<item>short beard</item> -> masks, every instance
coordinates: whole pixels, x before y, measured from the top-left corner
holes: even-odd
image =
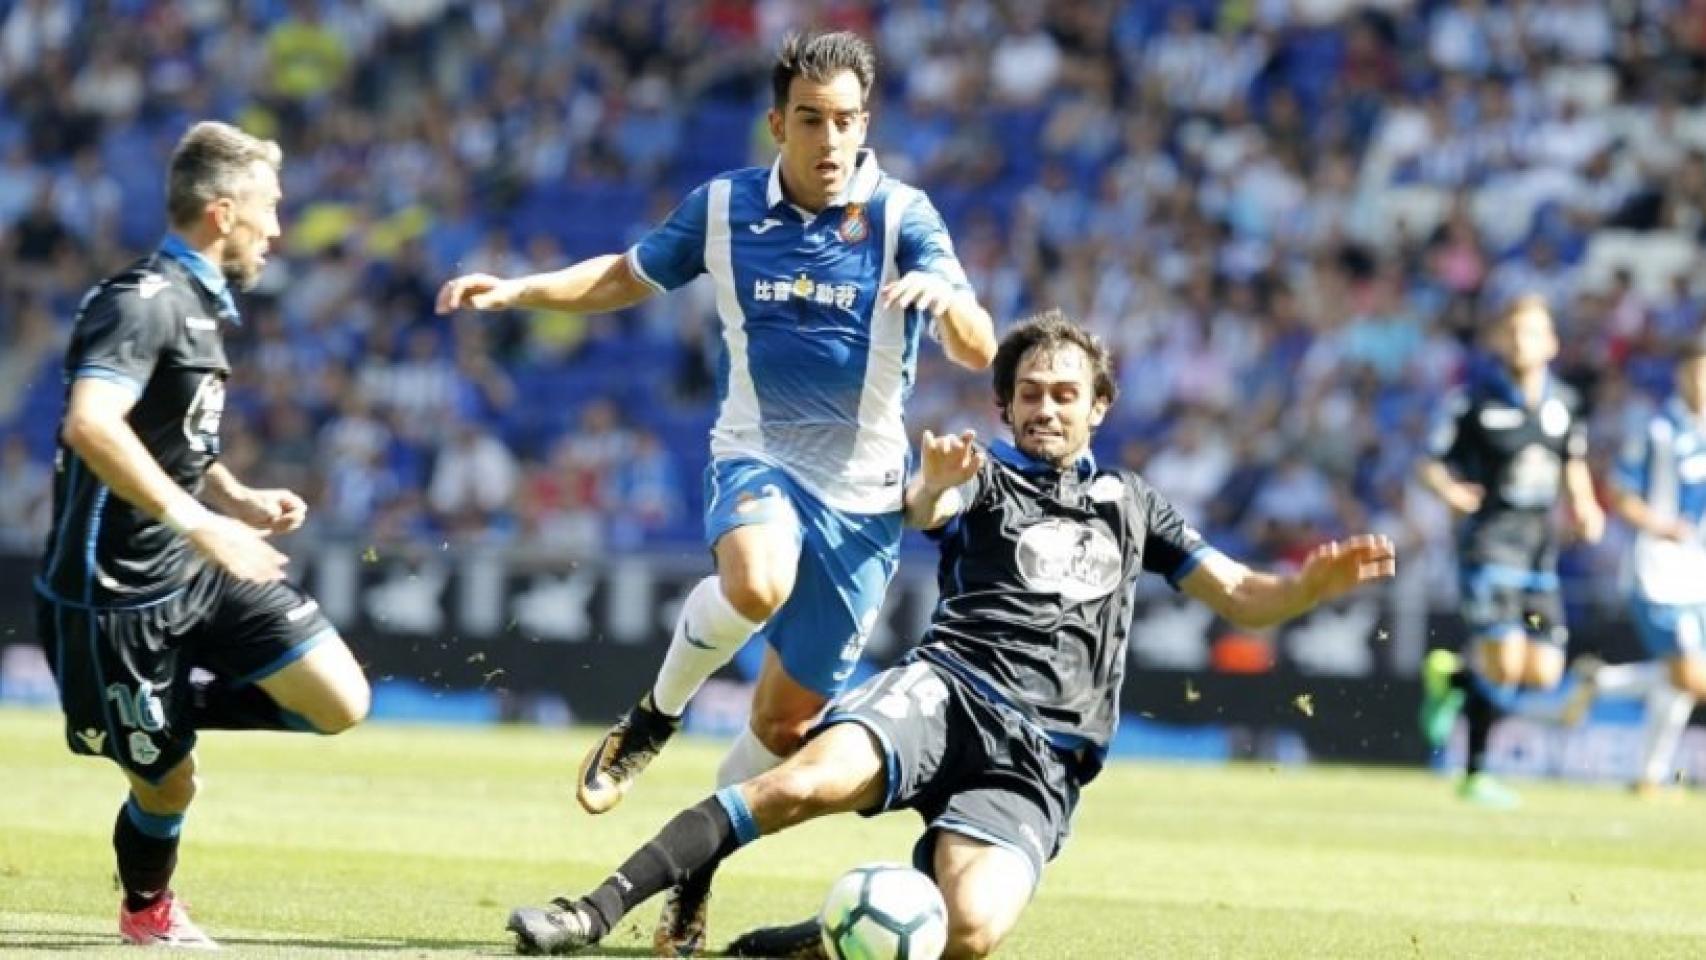
[[[1027,447],[1028,441],[1024,439],[1024,431],[1020,431],[1014,438],[1015,444],[1020,450],[1035,460],[1043,461],[1058,469],[1064,470],[1076,462],[1082,455],[1084,449],[1080,448],[1075,452],[1058,456],[1049,454],[1039,447]],[[1064,444],[1069,441],[1064,435],[1061,439]]]
[[[247,292],[253,289],[259,279],[259,271],[251,273],[246,264],[237,260],[227,260],[221,264],[221,272],[226,278],[231,287],[240,292]]]

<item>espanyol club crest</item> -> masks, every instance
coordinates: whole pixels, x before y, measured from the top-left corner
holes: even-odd
[[[851,245],[863,242],[869,236],[869,223],[862,205],[858,204],[850,204],[846,207],[842,221],[838,229],[838,235],[842,242]]]

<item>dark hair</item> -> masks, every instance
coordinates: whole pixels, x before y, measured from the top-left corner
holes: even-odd
[[[1517,316],[1525,312],[1537,310],[1551,316],[1550,304],[1544,294],[1530,291],[1511,297],[1495,317],[1493,324],[1494,329],[1511,324]]]
[[[1000,344],[992,365],[996,398],[1004,422],[1008,422],[1008,410],[1015,392],[1018,368],[1025,358],[1034,352],[1049,354],[1065,346],[1078,346],[1090,361],[1093,375],[1093,397],[1111,403],[1118,397],[1118,388],[1113,376],[1111,354],[1099,338],[1069,318],[1060,309],[1050,309],[1022,320],[1005,335]]]
[[[168,219],[173,227],[185,227],[193,224],[200,218],[208,203],[223,197],[236,198],[250,186],[253,164],[260,160],[278,171],[282,161],[282,150],[276,142],[253,136],[232,125],[214,121],[203,121],[190,128],[175,147],[170,160],[167,182]]]
[[[869,42],[855,33],[842,31],[829,33],[791,33],[784,38],[772,70],[772,82],[775,108],[780,111],[786,107],[792,80],[802,76],[813,82],[825,84],[844,71],[853,72],[861,85],[861,105],[867,103],[875,81],[875,55]]]

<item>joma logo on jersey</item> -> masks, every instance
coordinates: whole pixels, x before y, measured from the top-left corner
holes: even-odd
[[[849,283],[837,284],[819,283],[802,274],[792,280],[781,279],[775,280],[759,279],[754,282],[753,297],[754,302],[786,302],[792,299],[847,310],[853,309],[858,297],[858,285]]]

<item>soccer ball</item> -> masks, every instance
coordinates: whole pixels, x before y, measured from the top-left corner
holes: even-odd
[[[947,918],[945,904],[935,884],[925,875],[911,867],[890,863],[875,863],[854,868],[839,878],[830,889],[820,914],[820,928],[823,946],[833,960],[937,960],[947,943]]]

